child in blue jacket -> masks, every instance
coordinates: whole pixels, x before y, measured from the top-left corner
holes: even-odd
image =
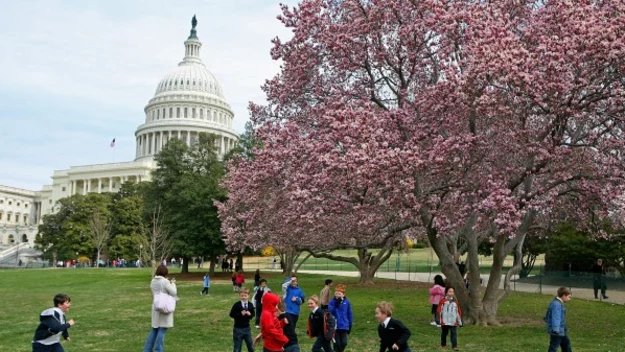
[[[336,327],[334,349],[335,352],[342,352],[346,349],[348,342],[348,335],[350,334],[353,323],[353,315],[351,303],[347,297],[345,296],[346,286],[342,284],[338,284],[335,289],[335,297],[331,299],[328,305],[328,309],[335,318],[336,320]]]
[[[305,301],[305,297],[304,293],[298,285],[298,281],[297,276],[293,275],[282,284],[283,297],[286,307],[286,311],[287,317],[290,323],[296,328],[300,312],[300,307]]]
[[[548,352],[556,352],[559,346],[562,352],[571,352],[571,344],[567,334],[566,319],[566,309],[564,305],[571,299],[571,291],[566,287],[560,287],[557,292],[557,297],[553,299],[548,308],[546,315],[544,319],[547,326],[547,332],[550,336],[550,342]]]
[[[210,280],[209,273],[206,273],[204,277],[203,278],[203,289],[200,293],[202,296],[205,292],[207,296],[210,296],[209,292],[210,284]]]

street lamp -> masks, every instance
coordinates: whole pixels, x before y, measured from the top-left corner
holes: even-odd
[[[138,260],[139,264],[139,265],[137,266],[142,267],[142,256],[143,244],[140,244],[140,251],[139,262]]]
[[[21,243],[19,237],[19,225],[16,224],[15,230],[16,232],[16,240],[17,244],[16,251],[16,267],[19,267],[19,247]]]

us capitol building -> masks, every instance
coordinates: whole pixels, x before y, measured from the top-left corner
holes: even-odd
[[[156,166],[154,157],[171,138],[178,138],[190,145],[196,141],[199,133],[206,132],[218,136],[217,145],[222,156],[235,146],[239,136],[231,125],[234,115],[224,96],[222,87],[215,77],[204,65],[200,56],[202,44],[197,35],[196,28],[197,22],[194,15],[189,37],[184,43],[185,51],[183,60],[158,83],[154,96],[145,107],[145,121],[135,130],[136,144],[135,161],[105,164],[74,166],[64,170],[57,170],[53,172],[51,185],[45,185],[41,191],[24,190],[0,185],[0,266],[18,262],[18,258],[24,263],[34,259],[28,257],[32,250],[28,250],[33,244],[42,215],[54,212],[56,203],[59,199],[76,194],[86,194],[92,192],[117,192],[124,182],[138,182],[150,180],[151,172]]]

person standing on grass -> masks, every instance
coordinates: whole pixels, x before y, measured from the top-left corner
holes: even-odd
[[[64,349],[60,342],[62,336],[66,342],[70,341],[68,329],[75,324],[73,319],[67,321],[65,314],[71,308],[71,298],[65,294],[56,294],[53,299],[53,307],[45,310],[39,315],[40,323],[36,329],[32,343],[32,352],[64,352]]]
[[[560,287],[557,291],[557,297],[553,299],[548,308],[546,315],[544,319],[547,326],[547,332],[550,336],[550,342],[548,352],[556,352],[560,346],[561,352],[572,352],[571,345],[567,332],[566,321],[566,311],[565,304],[571,300],[571,290],[566,287]]]
[[[255,311],[254,307],[249,300],[249,289],[245,287],[240,289],[239,297],[240,295],[240,301],[235,302],[232,307],[229,316],[234,319],[233,338],[234,347],[233,352],[241,352],[242,341],[245,341],[248,352],[254,352],[252,337],[250,326],[250,321],[255,315]]]
[[[298,280],[297,276],[293,275],[282,284],[282,290],[285,303],[286,307],[286,313],[288,317],[289,322],[296,328],[300,312],[300,307],[305,300],[305,296],[303,292],[298,285]]]
[[[210,296],[209,292],[210,284],[210,280],[209,273],[208,274],[207,272],[203,278],[203,289],[200,293],[202,296],[204,293],[208,296]]]
[[[279,321],[283,327],[283,334],[287,337],[288,341],[283,347],[283,352],[300,352],[300,348],[298,342],[298,337],[296,332],[293,326],[289,322],[285,312],[284,314],[285,306],[284,301],[280,300],[275,314],[278,316]],[[262,338],[262,334],[259,334],[254,340],[254,344],[257,344]]]
[[[447,339],[447,335],[451,332],[451,342],[453,350],[458,350],[457,343],[457,326],[463,327],[461,315],[462,315],[459,305],[455,296],[455,290],[452,286],[445,289],[445,296],[439,303],[437,310],[439,314],[439,321],[442,328],[441,335],[441,347],[446,349]]]
[[[172,328],[174,325],[174,313],[164,313],[157,311],[152,305],[151,320],[151,329],[143,349],[143,352],[160,352],[164,351],[164,339],[168,328]],[[175,278],[170,282],[166,277],[168,274],[167,266],[161,265],[156,269],[155,276],[152,280],[150,285],[153,296],[155,296],[161,292],[177,298],[177,291]]]
[[[307,305],[311,312],[308,319],[308,327],[307,329],[309,337],[316,338],[312,348],[312,352],[333,352],[331,344],[331,338],[329,339],[325,336],[324,317],[324,311],[319,306],[319,299],[316,295],[312,295],[307,301]]]
[[[288,343],[289,339],[284,334],[283,328],[286,323],[283,319],[282,322],[278,317],[278,305],[280,302],[280,297],[270,291],[269,293],[264,294],[262,299],[263,311],[261,317],[261,332],[260,337],[263,341],[263,352],[282,352],[284,345]],[[260,339],[257,337],[256,342]]]
[[[603,265],[603,259],[597,259],[595,264],[592,266],[593,280],[593,285],[594,295],[595,299],[599,299],[598,298],[599,289],[601,291],[601,295],[603,299],[608,299],[608,296],[606,296],[606,291],[607,287],[605,281],[604,275],[605,269]]]
[[[323,310],[327,310],[328,308],[328,304],[332,297],[331,296],[331,288],[333,281],[330,279],[326,279],[324,288],[321,290],[320,295],[320,305]]]
[[[438,318],[438,306],[440,302],[444,297],[445,293],[445,283],[443,277],[440,275],[436,275],[434,278],[434,284],[429,290],[430,295],[429,300],[430,305],[431,303],[431,313],[433,316],[433,320],[429,325],[440,327],[440,322]]]
[[[329,302],[328,309],[335,318],[336,320],[336,328],[334,348],[335,352],[344,352],[348,343],[348,336],[351,332],[353,324],[353,315],[351,302],[349,300],[345,295],[346,289],[346,285],[340,284],[336,286],[334,298]]]
[[[254,276],[254,289],[256,292],[257,286],[258,288],[259,284],[261,277],[260,273],[260,269],[256,269]]]
[[[375,314],[376,319],[379,323],[378,330],[378,334],[380,338],[380,352],[411,352],[407,342],[411,335],[410,330],[399,320],[392,318],[393,311],[393,307],[392,303],[383,301],[376,305]]]
[[[260,319],[262,312],[263,307],[262,302],[262,298],[266,293],[271,291],[267,286],[267,279],[260,279],[259,284],[254,295],[253,300],[256,310],[256,315],[255,328],[259,328],[260,323]]]

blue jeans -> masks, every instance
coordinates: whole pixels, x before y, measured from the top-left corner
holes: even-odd
[[[249,327],[245,328],[239,328],[235,327],[233,330],[233,337],[234,347],[233,352],[241,352],[242,345],[242,341],[245,341],[248,352],[254,352],[251,330]]]
[[[550,342],[548,352],[555,352],[559,349],[557,348],[560,347],[562,352],[570,352],[572,351],[571,346],[570,340],[569,340],[568,336],[562,336],[551,334],[550,335]]]
[[[284,348],[284,352],[301,352],[298,344],[294,344],[290,346]]]
[[[152,328],[149,334],[144,347],[143,352],[164,352],[164,347],[165,335],[168,328]]]
[[[312,347],[312,352],[322,352],[320,351],[329,352],[333,352],[333,350],[331,346],[331,341],[326,340],[324,336],[322,335],[318,335],[320,336],[317,336],[316,340],[313,346]]]

